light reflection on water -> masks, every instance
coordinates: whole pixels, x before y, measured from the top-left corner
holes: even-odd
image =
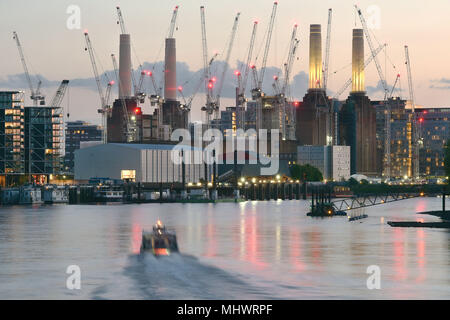
[[[11,207],[0,209],[0,298],[106,298],[161,299],[204,298],[255,299],[278,298],[330,298],[357,299],[450,298],[450,242],[449,231],[436,229],[392,228],[385,223],[390,220],[414,220],[437,221],[435,217],[414,215],[415,211],[438,210],[442,200],[435,198],[419,198],[364,209],[369,219],[350,222],[344,217],[316,219],[305,216],[309,203],[305,201],[280,201],[208,204],[156,204],[134,205]],[[176,230],[181,254],[162,259],[139,255],[142,229],[149,229],[160,218],[167,226]],[[65,288],[67,265],[78,264],[82,271],[82,291],[72,291]],[[368,265],[378,265],[381,269],[381,290],[368,290],[366,286]]]

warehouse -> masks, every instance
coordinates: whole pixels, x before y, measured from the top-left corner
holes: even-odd
[[[182,171],[182,164],[172,160],[172,156],[181,155],[181,150],[178,145],[160,144],[132,144],[110,143],[92,146],[80,149],[75,152],[75,180],[79,183],[86,183],[89,179],[98,177],[146,183],[168,183],[183,182]],[[185,183],[196,183],[202,180],[212,181],[213,165],[207,165],[203,164],[203,153],[200,149],[196,149],[191,147],[183,147],[185,160]],[[205,180],[205,172],[207,177]]]

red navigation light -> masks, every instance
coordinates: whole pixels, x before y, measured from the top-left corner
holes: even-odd
[[[136,107],[134,110],[134,112],[137,116],[138,115],[142,114],[142,111],[140,107]]]
[[[294,106],[297,107],[300,105],[299,101],[294,101]]]
[[[179,86],[178,89],[178,91],[182,92],[183,91],[183,87],[181,86]]]
[[[256,66],[253,64],[251,64],[250,67],[252,69],[254,69]]]
[[[88,29],[84,29],[84,34],[87,35],[88,33]]]
[[[208,84],[208,88],[211,89],[213,88],[213,85],[210,81]]]
[[[257,20],[256,18],[254,21],[254,24],[258,24],[259,22],[258,18]]]
[[[211,81],[214,82],[218,81],[217,80],[216,77],[212,77]]]
[[[423,118],[419,118],[419,122],[422,123],[423,123],[424,119]]]
[[[274,81],[275,80],[278,80],[278,76],[274,75],[276,76],[273,76]]]
[[[237,76],[240,76],[241,74],[239,70],[237,70],[233,73]]]
[[[113,80],[109,82],[110,85],[114,85],[115,83],[115,81]]]
[[[152,72],[150,71],[148,71],[147,74],[148,76],[152,76]]]

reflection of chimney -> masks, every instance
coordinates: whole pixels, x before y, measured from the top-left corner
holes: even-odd
[[[309,80],[309,89],[318,89],[322,88],[322,46],[321,29],[321,25],[317,24],[311,24],[310,27],[310,57]]]
[[[353,29],[352,52],[352,92],[365,92],[364,73],[364,33],[363,29]]]
[[[131,56],[130,35],[128,34],[121,34],[120,37],[119,73],[119,98],[124,98],[132,96],[131,91],[132,84],[131,79]]]
[[[176,86],[176,43],[175,38],[167,38],[165,41],[165,85],[164,96],[166,101],[175,101],[177,97]]]

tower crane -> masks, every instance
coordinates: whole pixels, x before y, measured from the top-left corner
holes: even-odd
[[[175,29],[176,21],[179,7],[178,5],[174,8],[170,24],[169,31],[167,38],[173,38],[174,33]]]
[[[257,101],[256,114],[256,128],[258,132],[262,125],[261,121],[262,115],[262,87],[267,61],[273,30],[277,9],[278,5],[278,1],[275,1],[273,5],[272,11],[268,28],[267,32],[267,36],[264,50],[263,59],[261,69],[259,75],[258,74],[255,66],[252,67],[253,76],[255,81],[257,85],[256,87],[252,89],[252,98]]]
[[[418,179],[420,175],[419,160],[420,145],[419,145],[421,141],[419,131],[415,109],[415,103],[414,88],[413,84],[411,66],[409,54],[409,49],[407,45],[405,45],[405,57],[406,61],[405,63],[407,68],[408,78],[409,91],[411,107],[411,117],[413,136],[412,135],[413,142],[412,140],[413,148],[413,178]]]
[[[98,113],[102,114],[102,123],[103,127],[102,136],[102,142],[107,144],[107,118],[111,110],[111,106],[110,106],[108,101],[110,94],[111,88],[114,83],[113,81],[108,81],[106,95],[103,94],[103,90],[101,84],[94,53],[91,41],[89,35],[87,31],[83,32],[85,36],[86,46],[85,50],[88,51],[90,58],[94,75],[96,82],[102,108],[98,109]]]
[[[16,42],[16,43],[19,53],[24,71],[28,84],[28,85],[30,89],[31,95],[30,97],[33,102],[34,106],[41,105],[45,105],[45,96],[41,94],[40,89],[42,83],[40,79],[38,77],[38,82],[36,90],[34,90],[33,84],[29,73],[25,58],[21,44],[21,43],[18,36],[16,32],[14,30],[13,34],[13,38]]]
[[[204,107],[202,107],[202,111],[204,111],[206,115],[206,124],[208,128],[211,123],[211,116],[214,111],[216,107],[214,101],[213,94],[213,90],[214,84],[211,78],[210,67],[210,63],[208,63],[208,57],[207,42],[206,31],[205,10],[204,5],[200,7],[201,20],[202,42],[203,59],[204,71],[204,77],[206,96],[206,103]]]
[[[61,104],[68,86],[69,82],[69,80],[63,80],[60,85],[56,92],[56,93],[51,102],[50,106],[56,108],[60,108]]]
[[[228,70],[228,65],[235,38],[239,20],[240,15],[239,11],[234,20],[234,21],[227,50],[226,53],[223,70],[222,71],[221,77],[219,80],[219,84],[217,90],[215,108],[215,118],[217,119],[219,118],[220,98],[223,87],[225,80],[226,74]]]
[[[328,82],[329,72],[330,49],[331,39],[331,34],[332,14],[332,9],[330,8],[328,12],[328,17],[327,34],[326,43],[325,54],[325,58],[323,66],[323,85],[324,91],[326,91]]]
[[[367,24],[365,19],[360,8],[355,4],[355,8],[359,16],[364,32],[367,42],[369,45],[370,50],[377,69],[378,74],[384,90],[384,96],[386,112],[386,118],[387,116],[385,131],[386,133],[385,138],[385,143],[389,144],[389,148],[385,148],[385,156],[384,154],[385,162],[385,177],[390,180],[391,172],[391,155],[389,151],[391,142],[391,123],[390,119],[391,115],[391,110],[390,103],[388,97],[388,91],[389,91],[386,80],[376,54],[376,50],[373,44]]]
[[[298,25],[295,23],[292,33],[291,37],[290,44],[287,61],[284,65],[284,79],[279,96],[280,101],[282,110],[282,117],[281,121],[282,129],[282,139],[286,139],[286,109],[287,105],[286,92],[289,84],[293,63],[296,53],[297,48],[299,44],[299,40],[296,37]]]
[[[237,107],[236,111],[238,115],[238,123],[243,130],[245,126],[245,111],[246,107],[245,105],[246,101],[245,96],[245,92],[248,81],[248,76],[252,66],[250,65],[253,52],[257,29],[258,21],[254,20],[253,27],[251,36],[245,65],[242,72],[237,70],[235,74],[236,74],[238,78],[237,96],[236,101]],[[243,77],[241,76],[243,72]]]
[[[262,90],[262,85],[264,78],[265,71],[270,47],[273,30],[276,14],[278,3],[278,1],[274,1],[273,7],[269,24],[267,33],[267,37],[265,46],[264,51],[263,60],[260,72],[258,79],[258,88]]]

